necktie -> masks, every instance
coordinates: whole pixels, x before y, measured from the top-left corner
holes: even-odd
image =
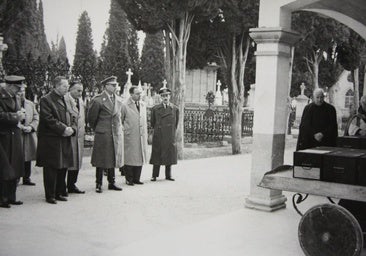
[[[79,112],[80,110],[79,100],[77,99],[75,99],[76,106],[78,110]]]
[[[115,100],[114,97],[113,93],[110,97],[111,100],[113,105],[114,105]]]
[[[135,102],[138,112],[140,112],[140,110],[139,103],[137,101]]]

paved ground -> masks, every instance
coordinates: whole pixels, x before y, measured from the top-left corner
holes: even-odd
[[[273,255],[289,256],[303,255],[297,240],[297,226],[300,218],[288,203],[288,209],[270,213],[261,212],[244,208],[244,200],[249,191],[249,183],[251,160],[250,154],[181,161],[173,170],[175,182],[160,180],[154,183],[149,181],[152,166],[144,166],[142,178],[144,185],[131,187],[123,185],[123,192],[117,192],[105,190],[101,195],[94,192],[94,171],[89,164],[90,158],[85,158],[85,164],[79,179],[79,187],[87,191],[86,195],[71,195],[68,202],[60,202],[56,205],[51,205],[44,202],[41,170],[36,168],[33,173],[33,180],[37,183],[37,187],[18,186],[18,198],[26,203],[22,206],[14,206],[10,209],[0,209],[0,256],[41,255],[53,256],[74,255],[79,256],[120,255],[152,256],[191,255],[246,255],[250,256]],[[304,210],[309,206],[326,200],[314,197],[303,206]],[[293,144],[290,144],[286,159],[291,158]],[[120,186],[124,180],[119,175],[116,180]]]

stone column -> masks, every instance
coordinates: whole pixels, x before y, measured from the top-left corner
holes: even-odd
[[[245,206],[251,208],[267,211],[273,211],[285,207],[286,197],[282,195],[282,191],[265,189],[257,186],[265,173],[283,164],[288,109],[286,104],[289,91],[289,74],[291,54],[291,46],[298,40],[298,33],[291,30],[280,27],[262,27],[250,29],[250,35],[257,44],[256,59],[256,89],[254,101],[254,115],[253,138],[252,162],[250,194],[246,199]]]

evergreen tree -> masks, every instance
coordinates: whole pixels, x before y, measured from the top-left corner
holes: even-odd
[[[45,63],[50,52],[44,31],[43,18],[43,7],[41,1],[37,8],[37,0],[20,0],[16,1],[6,0],[0,1],[0,30],[3,34],[4,38],[4,42],[8,45],[8,50],[4,55],[4,68],[8,74],[17,74],[25,76],[28,86],[28,90],[33,93],[37,92],[38,87],[42,86],[44,82],[45,72]]]
[[[115,0],[111,0],[111,4],[109,21],[109,25],[106,31],[105,37],[105,41],[101,51],[101,62],[103,75],[104,77],[108,76],[113,75],[117,76],[118,81],[122,86],[126,83],[127,79],[126,71],[130,68],[132,68],[132,64],[131,59],[129,53],[129,27],[127,19],[126,14]]]
[[[77,35],[76,42],[76,46],[74,59],[72,72],[74,76],[80,77],[85,89],[86,88],[92,90],[95,83],[96,62],[96,58],[93,46],[91,23],[90,19],[86,11],[84,11],[79,18]]]
[[[142,51],[141,60],[141,69],[140,73],[142,82],[146,83],[150,83],[156,90],[160,88],[165,77],[164,62],[164,46],[163,35],[162,30],[154,34],[147,33],[145,39]]]
[[[48,45],[45,32],[44,21],[43,8],[43,4],[42,0],[40,0],[38,6],[38,48],[42,53],[40,56],[44,62],[50,52],[50,50],[49,45]]]
[[[68,59],[67,54],[66,48],[66,44],[63,36],[62,36],[58,45],[57,53],[57,57],[62,61],[66,61]]]
[[[141,80],[140,75],[140,63],[138,45],[137,47],[138,41],[137,32],[133,25],[131,24],[130,24],[127,20],[129,29],[128,38],[128,51],[131,62],[131,68],[134,74],[132,77],[132,83],[136,85],[138,84],[139,80]]]

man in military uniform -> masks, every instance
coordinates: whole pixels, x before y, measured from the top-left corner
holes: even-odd
[[[179,110],[177,107],[170,103],[170,96],[171,92],[170,89],[164,87],[159,90],[159,93],[162,99],[162,103],[157,105],[152,108],[151,115],[151,127],[153,128],[152,151],[151,155],[150,164],[153,164],[153,170],[152,177],[151,181],[156,181],[156,179],[159,175],[160,165],[165,165],[165,180],[175,181],[174,180],[171,175],[171,165],[177,164],[176,132],[177,127],[179,118]]]
[[[20,98],[16,95],[24,86],[23,82],[25,78],[21,76],[6,76],[5,79],[6,84],[4,88],[0,87],[0,159],[1,157],[0,166],[0,207],[9,208],[10,204],[17,205],[21,205],[22,201],[16,201],[16,196],[17,180],[24,175],[24,161],[21,137],[21,131],[18,124],[25,119],[25,113],[24,109],[21,109],[20,102]]]
[[[43,167],[43,174],[46,202],[53,204],[57,204],[56,200],[61,201],[67,201],[64,193],[66,185],[65,180],[67,168],[74,166],[73,158],[73,154],[71,142],[71,136],[75,136],[75,131],[71,126],[71,118],[64,97],[68,90],[69,86],[67,79],[63,76],[59,76],[54,79],[54,89],[40,100],[40,118],[38,130],[37,166]]]
[[[118,84],[115,76],[111,76],[100,82],[104,87],[104,91],[92,99],[88,113],[88,121],[95,133],[93,149],[91,160],[92,166],[96,167],[96,193],[102,193],[102,186],[103,172],[106,168],[109,185],[107,189],[119,191],[123,189],[115,185],[115,168],[120,168],[123,164],[123,156],[122,152],[123,144],[123,139],[121,119],[122,98],[115,94],[116,88]]]

